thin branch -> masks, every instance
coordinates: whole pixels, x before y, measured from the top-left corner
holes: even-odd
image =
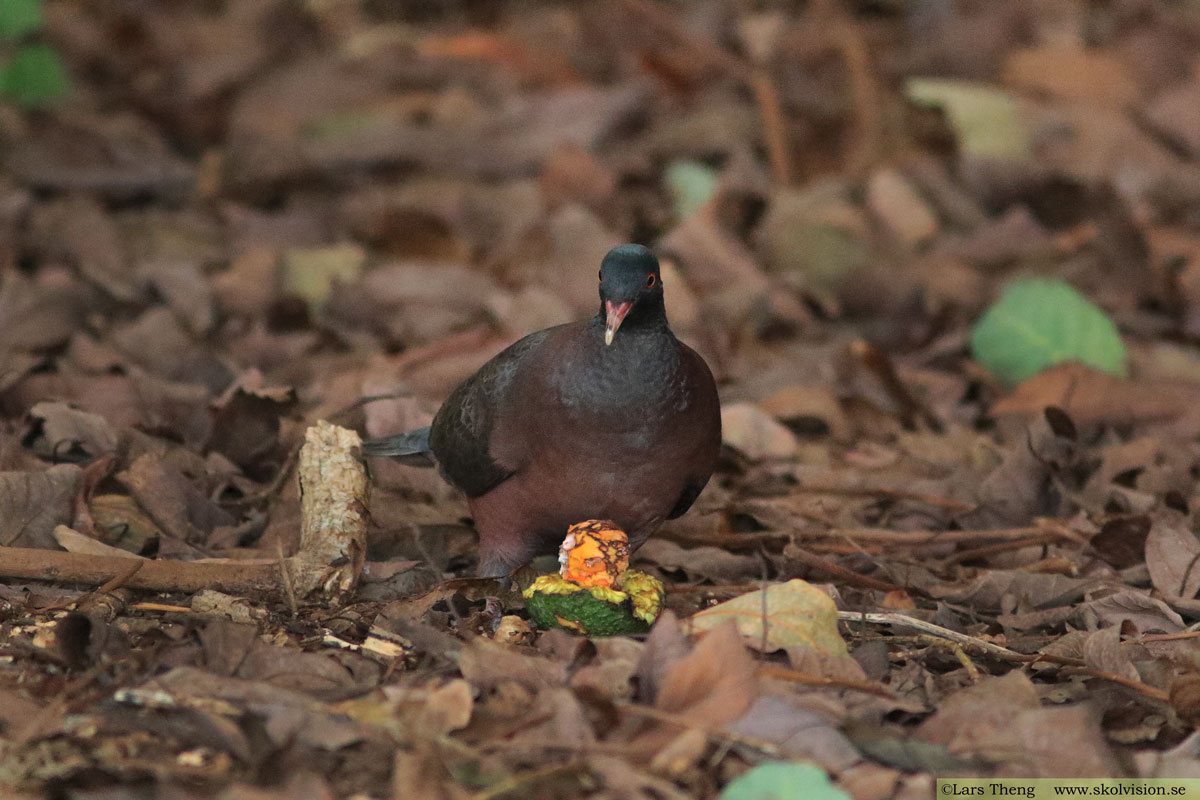
[[[940,639],[976,648],[993,655],[1021,660],[1037,660],[1037,659],[1001,646],[980,638],[960,633],[936,624],[900,613],[892,612],[870,612],[838,611],[839,620],[847,622],[861,622],[884,625],[910,627]]]
[[[754,94],[763,128],[764,143],[774,178],[781,185],[791,184],[793,171],[788,133],[777,88],[773,78],[766,69],[756,66],[720,47],[695,36],[681,25],[674,15],[653,0],[619,0],[625,8],[689,51],[692,57],[703,64],[731,75],[746,85]]]
[[[758,671],[760,676],[776,679],[798,684],[828,688],[846,689],[870,694],[890,700],[897,700],[896,695],[884,686],[869,682],[832,678],[805,673],[777,666],[761,666]]]
[[[244,560],[218,559],[198,561],[148,560],[138,561],[139,568],[132,573],[129,558],[82,554],[35,548],[0,547],[0,577],[100,586],[121,578],[124,586],[157,591],[190,593],[206,589],[214,589],[230,593],[276,593],[278,588],[276,560]]]
[[[1054,664],[1066,667],[1069,673],[1086,675],[1118,684],[1152,700],[1169,703],[1169,692],[1120,674],[1087,666],[1082,660],[1074,658],[1044,653],[1025,654],[1006,648],[983,639],[954,631],[935,624],[897,613],[838,611],[839,620],[911,627],[926,633],[925,638],[937,646],[962,649],[970,647],[1007,661],[1028,664],[1040,662]]]
[[[808,481],[802,485],[793,489],[794,492],[809,494],[825,494],[856,497],[878,497],[896,500],[908,500],[943,509],[960,512],[969,512],[977,509],[977,504],[929,494],[886,488],[831,486],[824,486],[817,482]]]
[[[849,584],[868,589],[887,592],[906,592],[910,590],[902,586],[868,576],[862,575],[828,560],[809,553],[801,548],[794,548],[794,552],[788,550],[787,557],[811,568],[819,570],[835,577]],[[914,593],[925,594],[914,589]]]

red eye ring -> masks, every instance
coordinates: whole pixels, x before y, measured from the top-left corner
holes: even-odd
[[[651,273],[647,277],[643,286],[648,289],[653,288],[657,282],[657,278],[655,274]]]

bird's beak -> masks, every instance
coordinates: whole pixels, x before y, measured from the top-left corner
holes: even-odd
[[[605,300],[606,320],[605,335],[604,339],[606,346],[611,344],[617,331],[624,319],[631,309],[633,305],[632,301],[616,303],[610,300]]]

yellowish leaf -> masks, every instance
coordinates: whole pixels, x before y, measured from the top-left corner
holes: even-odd
[[[790,647],[800,646],[835,655],[847,655],[847,647],[837,631],[837,608],[827,594],[803,580],[794,579],[785,583],[772,585],[763,590],[749,593],[704,610],[684,621],[685,629],[690,634],[706,632],[731,619],[749,645],[767,652]]]

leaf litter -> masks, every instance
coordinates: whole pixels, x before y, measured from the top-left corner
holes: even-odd
[[[45,35],[71,72],[74,95],[34,114],[0,104],[0,788],[16,797],[729,797],[778,779],[871,800],[929,794],[934,776],[1183,776],[1199,770],[1200,623],[1200,265],[1192,7],[1149,4],[1130,15],[1101,4],[815,3],[784,11],[719,0],[682,4],[627,0],[605,6],[240,2],[215,4],[44,4]],[[300,444],[319,419],[372,437],[424,425],[452,386],[521,334],[593,312],[594,266],[609,246],[629,239],[657,246],[675,331],[707,358],[720,382],[726,432],[721,468],[693,509],[634,555],[634,565],[665,581],[668,607],[648,636],[589,640],[530,628],[515,588],[470,577],[476,550],[465,503],[428,469],[372,462],[370,488],[322,501],[353,530],[305,576],[314,494],[297,486]],[[1070,288],[1121,359],[1042,342],[1034,353],[1000,330],[1000,359],[1052,367],[1008,374],[972,348],[972,330],[1011,285]],[[812,582],[819,613],[797,601],[798,578]]]

